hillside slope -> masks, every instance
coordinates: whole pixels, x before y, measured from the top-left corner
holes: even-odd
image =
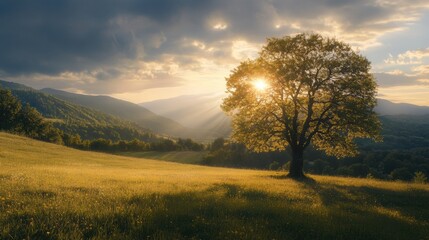
[[[47,93],[64,100],[87,107],[122,118],[136,123],[140,126],[151,130],[157,133],[161,133],[173,136],[186,137],[190,137],[192,134],[185,127],[174,121],[165,117],[157,115],[145,108],[136,104],[107,96],[94,96],[72,93],[48,88],[39,90],[45,93]]]
[[[122,139],[129,140],[136,138],[143,140],[150,140],[155,136],[151,136],[150,131],[142,128],[133,123],[96,110],[59,99],[53,96],[25,86],[20,84],[2,81],[0,81],[0,87],[11,90],[13,95],[17,97],[23,104],[28,104],[36,109],[46,118],[51,119],[56,127],[71,135],[78,133],[84,139],[88,139],[105,138],[113,140],[118,140]]]
[[[422,185],[361,179],[313,176],[317,182],[303,183],[281,178],[284,173],[206,167],[116,156],[75,150],[4,133],[0,133],[0,225],[2,229],[0,239],[90,239],[304,239],[426,239],[429,234],[429,185]]]

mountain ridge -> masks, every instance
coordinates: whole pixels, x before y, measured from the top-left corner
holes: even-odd
[[[208,126],[216,131],[221,135],[227,136],[231,131],[230,118],[221,109],[222,98],[227,96],[224,94],[201,94],[199,95],[184,95],[172,98],[158,100],[140,103],[140,105],[158,114],[174,119],[185,126],[193,126],[197,127]],[[405,116],[409,116],[413,119],[419,119],[418,122],[424,120],[426,115],[429,115],[429,107],[403,103],[396,103],[383,99],[378,99],[378,104],[375,109],[376,113],[382,116],[402,116],[401,119]],[[207,109],[211,109],[208,113]],[[199,117],[191,117],[195,115]]]
[[[66,101],[21,84],[13,83],[0,80],[0,86],[10,90],[14,96],[18,98],[23,104],[28,104],[33,107],[57,127],[66,133],[71,135],[78,134],[84,139],[89,140],[99,138],[106,138],[114,141],[121,140],[131,140],[135,138],[142,140],[150,140],[156,137],[149,130],[138,126],[133,123],[100,111],[89,108]]]
[[[158,115],[143,107],[133,103],[124,100],[113,98],[114,97],[100,95],[96,96],[72,93],[60,90],[49,88],[44,88],[39,91],[50,94],[64,100],[88,107],[134,122],[140,126],[151,130],[157,133],[169,135],[177,137],[189,137],[193,134],[186,128],[173,120],[169,119],[166,117]]]
[[[375,111],[380,115],[425,115],[429,114],[429,106],[421,106],[408,103],[395,103],[385,99],[378,98],[377,101],[377,106],[375,107]]]

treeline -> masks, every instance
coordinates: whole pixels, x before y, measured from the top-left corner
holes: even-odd
[[[205,149],[205,145],[194,142],[190,139],[181,139],[175,140],[158,137],[150,133],[142,134],[131,129],[118,127],[119,129],[109,126],[105,126],[109,131],[100,131],[100,125],[94,128],[87,124],[75,125],[67,124],[66,126],[76,133],[72,134],[63,131],[54,125],[61,124],[61,120],[54,121],[45,119],[41,113],[27,103],[23,107],[20,100],[13,95],[11,91],[0,88],[0,130],[22,135],[32,138],[49,142],[60,144],[79,149],[107,152],[148,151],[201,151]],[[106,133],[114,133],[119,130],[119,134],[107,135],[108,138],[84,139],[77,132],[83,132],[86,138],[89,136],[107,136]],[[124,134],[128,137],[140,137],[140,139],[135,138],[132,140],[121,140]]]
[[[305,153],[304,172],[321,175],[332,175],[369,178],[373,178],[389,180],[401,180],[406,181],[415,180],[416,176],[422,181],[426,181],[426,176],[429,176],[429,147],[424,148],[419,148],[395,150],[382,150],[362,151],[360,155],[356,157],[337,159],[333,157],[326,156],[323,152],[311,148]],[[209,152],[204,159],[202,163],[206,165],[228,167],[249,168],[279,170],[288,170],[291,157],[288,151],[263,153],[255,153],[247,150],[243,144],[229,142],[219,137],[210,144],[208,148]]]
[[[70,121],[64,120],[53,121],[53,125],[65,133],[71,135],[78,134],[82,139],[87,140],[100,139],[98,138],[108,139],[112,141],[129,140],[138,139],[142,141],[158,141],[158,136],[155,134],[147,132],[148,133],[143,133],[133,128],[125,126],[114,125],[104,124],[98,124],[94,123],[92,124],[81,121]]]
[[[64,140],[64,144],[67,146],[83,150],[87,150],[105,152],[129,152],[152,151],[201,151],[205,150],[205,145],[197,143],[190,139],[183,139],[179,138],[178,140],[166,139],[158,139],[158,141],[152,142],[147,142],[136,139],[129,141],[124,140],[116,141],[115,142],[109,139],[105,139],[101,138],[93,140],[82,140],[78,134],[73,135],[65,135]]]
[[[216,138],[208,147],[209,153],[203,158],[202,164],[206,165],[227,167],[242,168],[268,169],[270,164],[275,161],[278,160],[282,161],[288,158],[286,152],[277,152],[259,153],[255,153],[250,151],[242,144],[238,143],[230,142],[222,138]]]
[[[407,181],[412,180],[417,172],[422,172],[425,176],[429,176],[429,148],[414,148],[416,149],[402,150],[362,152],[359,156],[351,158],[339,159],[340,160],[330,157],[318,157],[311,161],[306,166],[309,172],[317,174],[328,175],[337,175],[359,177],[365,177],[392,180],[402,180]]]

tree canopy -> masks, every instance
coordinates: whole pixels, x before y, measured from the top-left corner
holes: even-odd
[[[46,121],[38,111],[27,104],[23,106],[20,101],[16,97],[12,95],[11,91],[0,88],[0,130],[8,131],[21,134],[33,138],[56,143],[62,143],[62,132],[58,129],[52,126],[51,122]]]
[[[376,104],[376,92],[377,86],[370,71],[371,66],[369,61],[363,56],[356,52],[347,44],[332,38],[327,38],[317,34],[299,34],[280,38],[269,38],[256,59],[242,62],[231,74],[227,79],[227,89],[228,97],[224,99],[222,108],[233,117],[233,129],[232,138],[237,141],[242,142],[250,149],[259,152],[283,150],[289,145],[293,154],[293,158],[289,175],[293,177],[303,177],[302,169],[303,151],[311,143],[318,149],[323,150],[329,155],[340,157],[352,156],[358,153],[354,138],[369,138],[380,140],[380,123],[373,109]]]

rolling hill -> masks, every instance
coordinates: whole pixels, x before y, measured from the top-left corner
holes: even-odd
[[[61,108],[65,103],[77,107],[84,107],[85,112],[92,112],[92,115],[97,115],[102,118],[116,119],[116,121],[133,123],[134,127],[139,126],[138,128],[148,130],[155,133],[167,135],[175,137],[195,137],[195,132],[170,119],[156,114],[143,107],[133,103],[106,96],[94,96],[81,94],[77,94],[59,90],[48,88],[37,90],[21,84],[10,82],[0,80],[0,86],[12,90],[21,97],[32,98],[32,100],[44,98],[50,105],[48,110],[46,106],[33,106],[43,114],[50,118],[55,117],[59,114],[63,115],[68,111],[62,111]],[[59,110],[56,110],[56,104],[59,104]],[[72,118],[75,112],[71,112]],[[62,120],[64,116],[58,117]],[[94,116],[90,116],[89,118],[94,118]],[[31,105],[35,103],[29,102]],[[111,124],[117,125],[115,122]],[[62,102],[57,101],[62,99]],[[86,118],[89,116],[82,116]],[[29,96],[33,94],[35,96]]]
[[[149,130],[138,126],[136,124],[90,108],[85,107],[62,100],[53,96],[28,87],[24,85],[2,81],[0,81],[0,87],[10,89],[15,96],[24,104],[28,104],[36,109],[46,118],[50,119],[55,126],[67,133],[72,135],[77,133],[84,139],[88,139],[105,138],[113,140],[131,140],[135,138],[148,141],[154,140],[155,136]]]
[[[245,170],[207,167],[117,156],[76,150],[53,144],[46,143],[0,132],[0,227],[0,239],[305,239],[426,239],[429,234],[429,185],[379,181],[367,179],[313,176],[315,182],[298,182],[283,178],[284,172]]]
[[[192,133],[186,128],[174,121],[165,117],[158,115],[139,105],[107,96],[94,96],[72,93],[54,89],[46,88],[39,91],[55,96],[60,99],[110,114],[135,123],[144,128],[149,129],[156,133],[165,134],[178,137],[191,137]]]

